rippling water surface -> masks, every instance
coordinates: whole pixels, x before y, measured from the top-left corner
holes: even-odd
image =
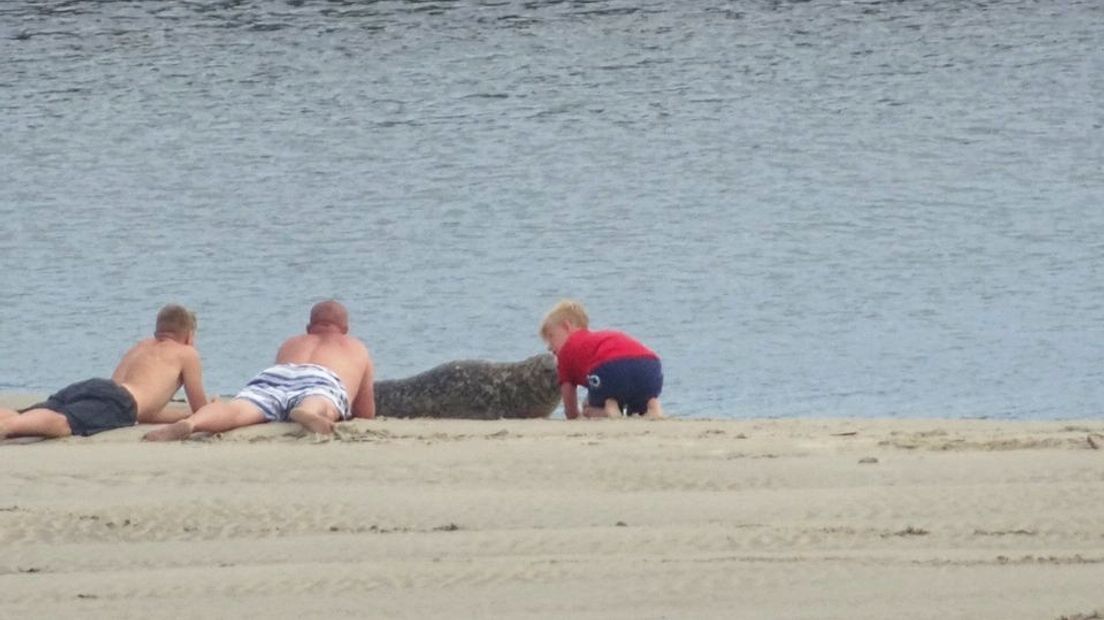
[[[0,389],[46,390],[109,370],[129,341],[150,332],[157,307],[173,299],[198,309],[208,384],[220,392],[233,391],[270,360],[280,339],[303,328],[310,303],[331,295],[346,301],[385,378],[404,376],[454,358],[518,359],[543,348],[535,330],[544,311],[562,295],[584,299],[596,325],[626,329],[660,352],[665,359],[667,408],[681,416],[889,415],[1045,418],[1101,415],[1104,386],[1104,9],[1098,2],[606,1],[583,2],[85,1],[6,0],[0,14]]]

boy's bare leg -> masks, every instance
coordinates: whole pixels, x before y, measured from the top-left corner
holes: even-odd
[[[582,413],[585,418],[592,419],[596,418],[603,419],[609,417],[604,407],[594,407],[588,405],[583,409]]]
[[[292,409],[289,415],[289,419],[300,424],[308,431],[325,435],[333,434],[335,423],[339,416],[338,412],[329,399],[321,396],[309,396]]]
[[[148,441],[170,441],[187,439],[193,432],[202,432],[217,433],[265,422],[265,418],[259,409],[248,401],[239,399],[228,401],[218,401],[207,404],[190,417],[146,434],[143,438]]]
[[[651,398],[648,402],[646,411],[644,415],[645,418],[654,419],[659,419],[664,417],[663,410],[658,398]]]
[[[606,399],[604,405],[604,410],[606,417],[615,418],[619,418],[622,416],[621,407],[616,399]]]
[[[19,415],[18,411],[13,410],[4,408],[0,408],[0,421],[6,418],[13,417]]]
[[[68,436],[72,434],[71,428],[65,416],[57,412],[47,409],[32,409],[20,415],[4,417],[0,421],[0,438],[24,436],[37,436],[49,438],[55,438]]]

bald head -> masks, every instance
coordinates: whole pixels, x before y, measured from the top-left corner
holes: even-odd
[[[346,308],[340,303],[334,300],[327,300],[316,304],[312,307],[310,315],[310,322],[307,327],[307,332],[313,334],[337,331],[345,335],[348,331],[348,314]]]

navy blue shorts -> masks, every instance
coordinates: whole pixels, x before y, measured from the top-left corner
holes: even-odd
[[[21,410],[21,414],[32,409],[45,408],[61,414],[66,418],[73,435],[86,436],[113,429],[134,426],[137,421],[137,406],[131,393],[121,386],[110,380],[104,379],[91,379],[70,385],[49,397],[46,401]]]
[[[663,384],[663,376],[661,363],[658,359],[647,357],[643,358],[625,358],[603,363],[587,376],[588,386],[588,404],[592,407],[603,407],[607,399],[615,399],[623,411],[630,415],[646,413],[648,400],[659,397]]]

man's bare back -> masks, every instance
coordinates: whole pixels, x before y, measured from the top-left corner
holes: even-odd
[[[144,423],[174,421],[182,416],[176,414],[167,419],[162,415],[162,411],[179,388],[183,385],[192,413],[207,403],[203,387],[201,362],[198,353],[194,347],[169,339],[150,338],[139,342],[125,354],[112,375],[112,380],[130,392],[136,402],[138,421]]]
[[[354,416],[370,418],[374,416],[374,397],[372,393],[372,367],[369,353],[365,345],[357,339],[335,330],[336,331],[321,331],[295,336],[284,342],[277,353],[276,364],[315,364],[329,369],[341,379],[347,390]],[[371,405],[370,410],[365,410],[365,404]],[[362,389],[368,392],[365,397],[362,393]]]

